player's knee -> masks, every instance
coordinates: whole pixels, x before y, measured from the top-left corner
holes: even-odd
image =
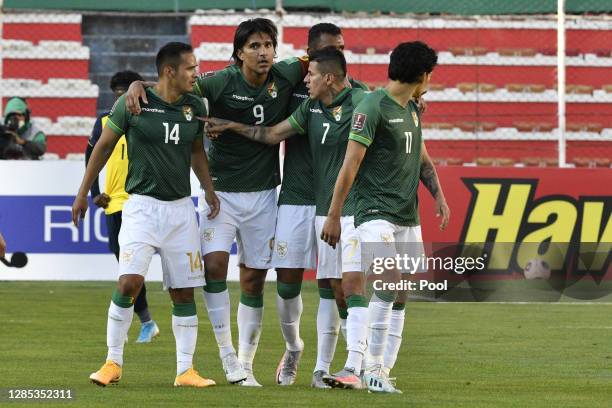
[[[179,304],[194,303],[194,293],[193,288],[182,288],[180,289],[169,289],[170,296],[174,304]]]
[[[256,273],[255,271],[250,271],[245,273],[241,273],[240,282],[242,291],[250,295],[258,295],[264,292],[263,291],[265,280],[265,274]]]
[[[139,293],[144,282],[144,278],[139,275],[122,275],[118,282],[118,291],[122,296],[126,296],[137,297]]]
[[[331,282],[331,280],[329,279],[318,279],[317,282],[318,288],[321,289],[332,289]]]
[[[342,289],[344,293],[344,297],[347,298],[352,295],[365,295],[365,283],[363,278],[363,274],[358,272],[349,272],[343,274],[342,285]]]
[[[228,260],[223,256],[217,256],[213,254],[209,254],[204,257],[204,261],[205,275],[207,280],[211,280],[218,281],[226,280],[227,276]]]
[[[276,268],[277,276],[277,281],[289,284],[301,284],[303,279],[303,275],[304,269],[300,268]]]

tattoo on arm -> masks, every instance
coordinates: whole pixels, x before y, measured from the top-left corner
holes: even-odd
[[[423,160],[421,164],[420,171],[420,179],[431,194],[433,198],[437,198],[440,192],[440,187],[439,182],[435,168],[432,162],[428,160]]]

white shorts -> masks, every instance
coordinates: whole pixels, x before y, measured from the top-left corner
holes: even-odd
[[[318,262],[316,279],[342,279],[342,273],[347,272],[362,272],[361,259],[361,248],[359,234],[354,225],[354,216],[343,216],[340,218],[341,228],[341,235],[340,240],[335,249],[319,238],[317,239],[318,255]],[[316,216],[315,222],[315,226],[317,237],[320,237],[326,218],[325,216]]]
[[[130,274],[146,275],[152,257],[156,252],[160,254],[163,273],[163,283],[165,288],[186,288],[204,286],[204,272],[200,249],[198,226],[194,206],[191,197],[187,197],[173,201],[163,201],[147,196],[132,194],[124,205],[122,215],[122,223],[119,238],[120,253],[119,260],[119,275]]]
[[[316,206],[286,205],[279,205],[278,210],[271,265],[273,268],[295,268],[314,269],[316,265],[316,248],[317,242],[315,228],[315,220]]]
[[[403,257],[405,253],[410,257],[419,258],[423,258],[425,255],[421,230],[420,226],[409,227],[397,225],[385,220],[374,220],[363,223],[357,227],[360,237],[363,259],[362,257],[363,266],[368,270],[374,258],[382,258],[395,257],[398,253]],[[426,267],[426,262],[409,263],[417,266],[413,273],[427,272]],[[403,270],[404,273],[411,273],[410,267],[409,270]]]
[[[200,219],[200,235],[203,255],[219,251],[230,253],[234,238],[237,242],[239,263],[253,269],[266,269],[270,268],[271,248],[274,236],[277,209],[276,204],[276,189],[256,192],[216,192],[220,202],[220,212],[212,221],[207,218],[209,210],[202,191],[198,200],[198,208]]]

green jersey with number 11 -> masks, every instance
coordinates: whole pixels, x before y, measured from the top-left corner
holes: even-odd
[[[388,94],[387,89],[381,88],[367,95],[355,109],[349,138],[366,146],[367,151],[359,170],[356,183],[356,206],[355,225],[357,226],[371,220],[383,219],[400,226],[419,226],[418,202],[417,191],[420,178],[420,171],[422,136],[418,106],[411,100],[406,108],[402,106]]]

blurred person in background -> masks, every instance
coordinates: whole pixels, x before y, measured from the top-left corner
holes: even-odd
[[[94,182],[90,191],[95,205],[105,210],[110,250],[119,261],[119,244],[118,239],[121,226],[123,205],[128,198],[125,188],[128,167],[127,144],[125,136],[122,136],[117,143],[106,165],[106,174],[104,192],[100,191],[98,177]],[[141,330],[136,343],[150,343],[154,337],[159,336],[159,327],[151,317],[146,298],[146,286],[143,282],[142,289],[136,299],[134,305],[134,311],[138,316],[141,322]],[[126,70],[114,74],[110,81],[110,87],[113,92],[115,100],[125,93],[132,82],[143,79],[138,73]],[[97,118],[85,152],[86,165],[108,119],[109,112],[105,112]]]
[[[4,125],[0,130],[0,159],[29,160],[38,160],[46,151],[46,137],[42,130],[31,122],[31,113],[25,100],[19,97],[13,97],[7,103],[4,114]]]
[[[5,256],[6,252],[6,243],[1,233],[0,234],[0,258]]]

